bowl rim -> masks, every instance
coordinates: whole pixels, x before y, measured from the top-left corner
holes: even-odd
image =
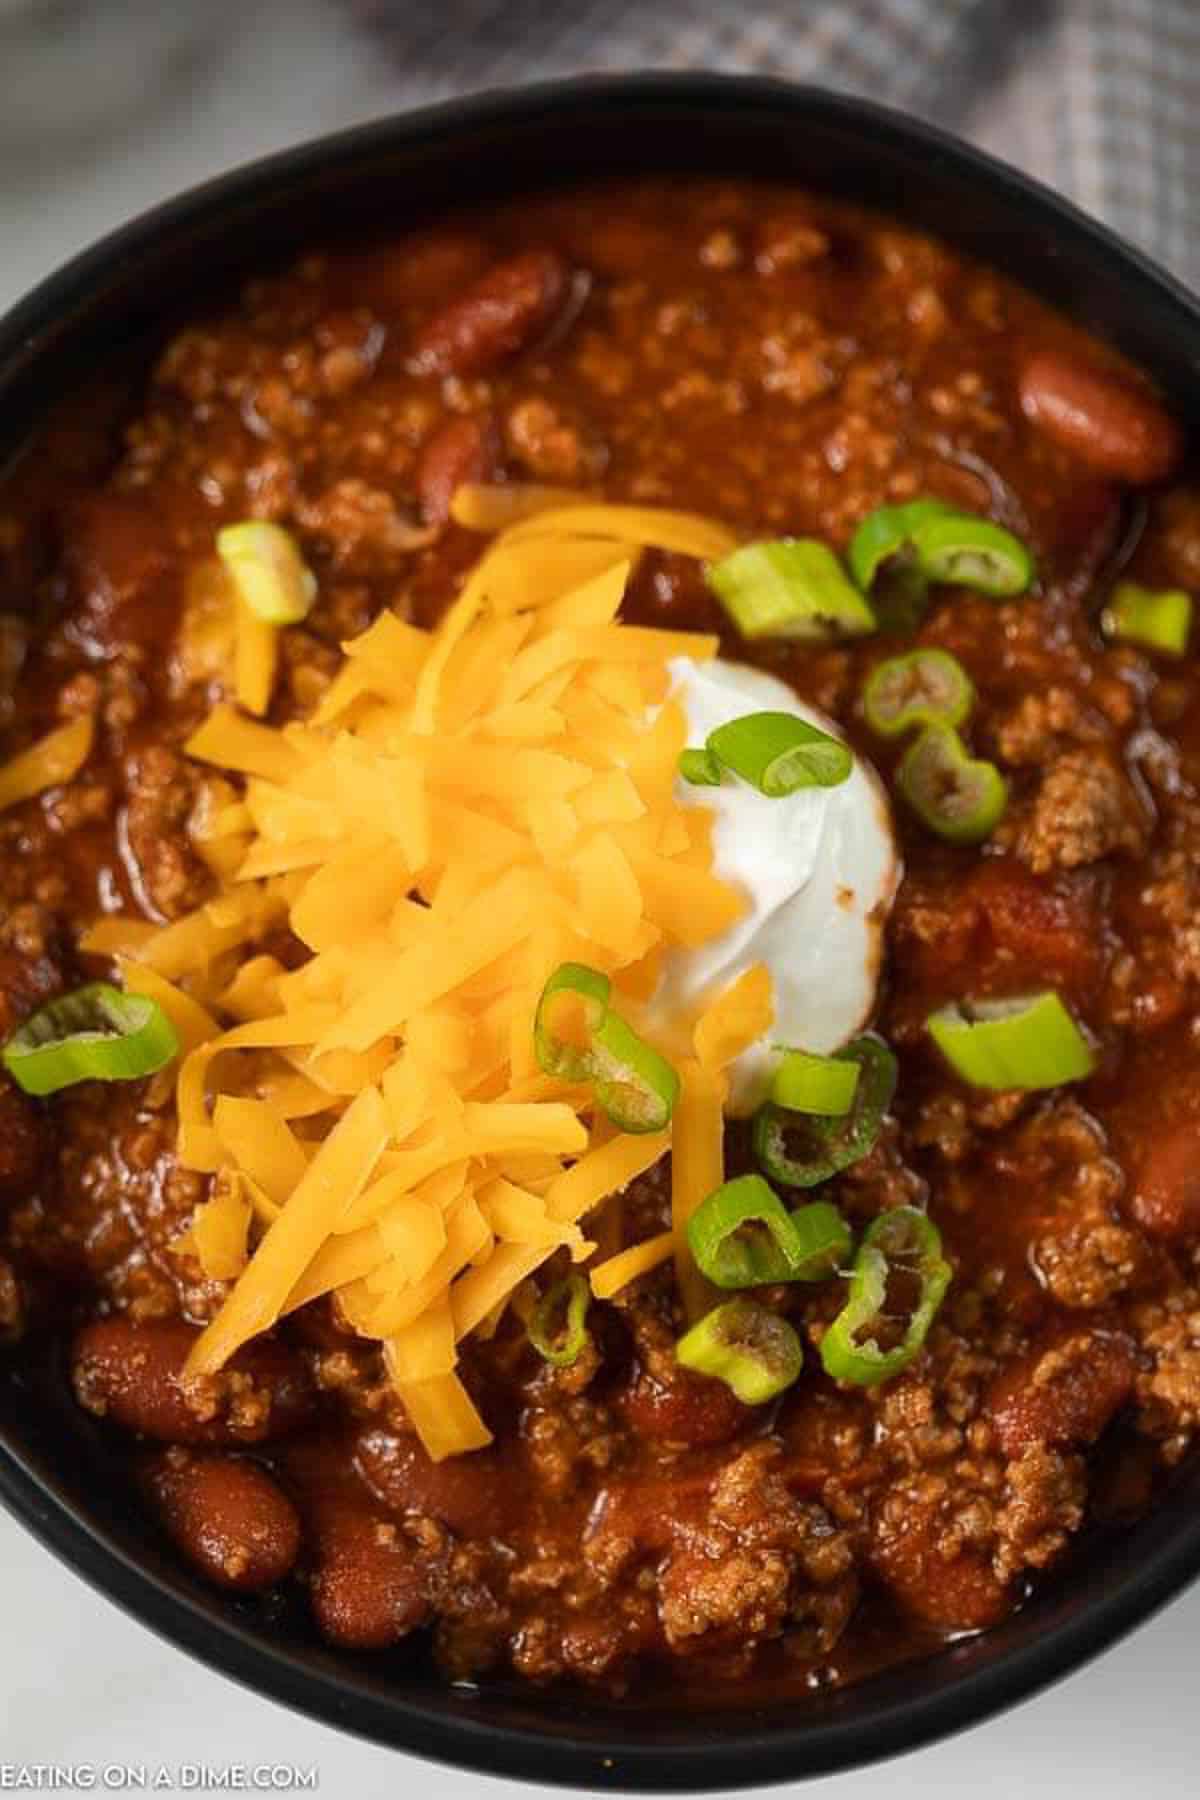
[[[965,1670],[942,1688],[876,1706],[868,1716],[805,1720],[793,1728],[764,1728],[750,1715],[719,1738],[698,1730],[695,1744],[628,1743],[615,1733],[584,1731],[568,1739],[521,1726],[447,1714],[397,1694],[384,1697],[357,1684],[351,1658],[336,1672],[313,1667],[281,1640],[269,1645],[236,1616],[221,1616],[181,1592],[90,1524],[68,1496],[55,1493],[20,1445],[0,1441],[0,1502],[45,1547],[123,1611],[214,1670],[313,1718],[383,1745],[477,1772],[543,1783],[608,1789],[694,1792],[755,1786],[825,1775],[914,1750],[1002,1711],[1081,1667],[1157,1611],[1200,1575],[1200,1521],[1155,1546],[1132,1570],[1051,1630]],[[1200,368],[1200,305],[1183,284],[1139,250],[1037,181],[939,128],[877,103],[812,85],[758,76],[649,72],[570,78],[478,93],[378,118],[254,160],[189,188],[114,229],[50,274],[0,318],[0,394],[71,334],[76,315],[116,266],[151,251],[159,239],[211,221],[277,189],[375,157],[384,147],[450,138],[467,128],[500,127],[568,113],[583,104],[613,113],[634,104],[663,112],[703,107],[740,112],[779,108],[863,132],[880,145],[949,159],[965,178],[1006,194],[1111,269],[1115,280],[1144,284],[1195,339],[1194,362]]]
[[[137,213],[67,259],[0,315],[0,389],[46,351],[48,332],[70,317],[111,267],[152,247],[161,234],[180,231],[231,210],[280,184],[301,180],[318,170],[332,171],[377,153],[381,145],[445,136],[465,129],[521,122],[547,111],[567,114],[582,104],[611,111],[637,104],[669,109],[786,107],[866,129],[882,145],[920,149],[931,158],[945,158],[979,183],[1004,188],[1101,256],[1126,279],[1133,270],[1194,327],[1200,330],[1200,299],[1162,264],[1044,183],[948,131],[897,108],[815,84],[757,75],[652,70],[623,74],[583,75],[481,91],[375,118],[239,164]]]

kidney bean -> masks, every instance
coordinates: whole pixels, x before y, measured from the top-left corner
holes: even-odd
[[[1142,1230],[1157,1240],[1173,1243],[1200,1237],[1200,1121],[1190,1120],[1154,1134],[1142,1155],[1129,1202],[1130,1213]]]
[[[721,606],[706,587],[702,571],[696,559],[672,553],[650,550],[640,559],[628,591],[628,603],[632,616],[646,616],[647,622],[671,628],[718,631],[723,623]]]
[[[710,1509],[715,1459],[703,1459],[707,1465],[687,1474],[666,1473],[618,1479],[601,1489],[584,1535],[590,1554],[607,1563],[621,1560],[635,1552],[660,1552],[670,1548],[678,1534],[700,1529]]]
[[[881,1458],[870,1452],[870,1430],[862,1417],[860,1401],[840,1391],[818,1387],[792,1390],[774,1428],[786,1448],[780,1471],[785,1484],[792,1491],[818,1497],[830,1479],[835,1477],[844,1489],[869,1485],[881,1473]]]
[[[1094,1332],[1051,1336],[1001,1371],[993,1382],[984,1403],[1003,1455],[1016,1458],[1033,1443],[1060,1446],[1093,1443],[1131,1395],[1136,1369],[1134,1346],[1123,1334]]]
[[[315,1396],[304,1364],[285,1345],[265,1338],[243,1347],[220,1374],[183,1387],[179,1379],[186,1358],[199,1333],[196,1327],[179,1320],[136,1324],[122,1316],[95,1321],[77,1334],[72,1357],[72,1378],[78,1402],[95,1415],[109,1417],[122,1427],[167,1443],[224,1446],[258,1443],[293,1430],[311,1416]]]
[[[440,425],[421,450],[415,473],[415,487],[423,519],[429,524],[442,524],[449,517],[451,500],[456,489],[465,482],[479,483],[493,481],[500,467],[501,445],[495,422],[490,414],[455,417]]]
[[[411,367],[418,374],[478,375],[526,347],[546,330],[567,299],[570,284],[567,267],[560,256],[550,250],[532,250],[510,257],[496,264],[423,327],[412,346]]]
[[[370,1487],[389,1510],[401,1514],[419,1514],[434,1518],[462,1537],[476,1538],[501,1535],[510,1520],[509,1485],[495,1451],[486,1450],[434,1464],[415,1438],[399,1436],[384,1429],[372,1428],[361,1433],[355,1448],[355,1462]]]
[[[976,910],[996,978],[1003,980],[1009,969],[1019,966],[1026,977],[1034,970],[1045,980],[1060,983],[1080,995],[1087,993],[1094,983],[1103,958],[1096,938],[1100,896],[1095,882],[1086,874],[1068,874],[1055,881],[1035,876],[1019,861],[1008,856],[989,859],[972,872],[968,885],[971,904]]]
[[[426,1621],[430,1611],[424,1580],[413,1549],[398,1525],[380,1513],[354,1501],[324,1501],[317,1511],[315,1556],[310,1601],[318,1627],[329,1641],[348,1649],[382,1649],[391,1646]]]
[[[969,989],[982,994],[1023,991],[1040,982],[1067,990],[1073,998],[1087,999],[1103,967],[1103,936],[1100,930],[1100,890],[1088,872],[1069,872],[1054,880],[1034,874],[1016,857],[998,854],[966,874],[942,872],[906,881],[898,901],[893,928],[903,948],[902,974],[924,989],[931,988],[949,995]]]
[[[1048,438],[1102,474],[1139,486],[1157,482],[1170,473],[1182,451],[1182,436],[1174,421],[1151,395],[1117,375],[1098,369],[1060,351],[1039,351],[1025,360],[1017,378],[1020,404],[1027,418]]]
[[[475,278],[488,262],[488,249],[481,239],[456,229],[438,229],[391,244],[378,245],[346,257],[342,265],[345,292],[357,298],[369,294],[373,310],[385,314],[406,315],[423,302],[434,305],[446,291]]]
[[[915,1507],[897,1523],[893,1522],[873,1548],[874,1568],[908,1613],[941,1631],[979,1631],[1001,1620],[1011,1608],[1007,1590],[995,1575],[987,1557],[978,1550],[966,1546],[950,1557],[945,1556],[934,1511]]]
[[[723,1382],[682,1370],[668,1380],[660,1379],[641,1369],[615,1402],[631,1429],[641,1438],[695,1449],[727,1442],[745,1429],[755,1417],[755,1409],[743,1405]]]
[[[173,1450],[152,1463],[144,1474],[146,1488],[167,1532],[184,1556],[215,1584],[241,1592],[258,1592],[277,1584],[289,1573],[298,1555],[301,1538],[300,1520],[294,1506],[274,1480],[258,1465],[238,1457]]]

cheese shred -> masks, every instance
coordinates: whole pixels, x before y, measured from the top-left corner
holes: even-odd
[[[69,782],[82,768],[90,753],[94,735],[93,721],[89,715],[80,715],[69,723],[54,730],[0,766],[0,811],[34,797],[42,792]]]
[[[183,1247],[230,1290],[190,1355],[187,1377],[207,1376],[292,1309],[328,1294],[343,1322],[378,1342],[391,1381],[431,1458],[464,1453],[491,1440],[458,1369],[463,1338],[495,1331],[514,1297],[551,1256],[587,1261],[586,1217],[673,1151],[672,1230],[607,1255],[590,1276],[601,1297],[675,1258],[693,1298],[698,1276],[683,1260],[687,1217],[721,1175],[722,1068],[770,1018],[770,982],[755,970],[674,1036],[694,1045],[672,1127],[651,1135],[621,1135],[594,1112],[591,1090],[542,1074],[533,1055],[534,1014],[547,977],[565,960],[589,964],[611,979],[615,1003],[642,1029],[665,947],[706,942],[742,915],[744,897],[715,877],[708,836],[675,778],[685,721],[668,696],[670,659],[714,655],[715,639],[623,624],[619,606],[643,549],[717,558],[735,545],[726,528],[689,515],[601,503],[551,490],[469,490],[455,498],[455,518],[497,532],[437,628],[427,632],[386,613],[344,648],[344,664],[306,719],[275,730],[262,722],[274,675],[276,639],[238,617],[238,709],[218,704],[186,748],[215,772],[232,853],[219,859],[217,898],[157,932],[105,919],[87,947],[120,958],[130,986],[158,998],[177,1023],[183,1052],[175,1078],[180,1161],[215,1178]],[[0,803],[61,778],[88,753],[81,726],[0,769]],[[299,947],[283,964],[272,956],[285,925]]]

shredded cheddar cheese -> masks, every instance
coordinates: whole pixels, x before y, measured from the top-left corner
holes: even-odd
[[[0,766],[0,811],[34,797],[45,790],[68,783],[84,765],[92,748],[94,728],[90,715],[81,715],[68,723],[54,730]]]
[[[220,1171],[214,1182],[212,1195],[197,1211],[189,1231],[177,1246],[195,1254],[208,1275],[217,1280],[233,1279],[243,1272],[247,1258],[247,1244],[252,1208],[245,1181],[235,1169],[227,1167]]]
[[[685,1062],[681,1074],[681,1096],[674,1119],[675,1150],[672,1166],[672,1229],[621,1251],[592,1268],[590,1278],[594,1297],[606,1300],[644,1274],[673,1258],[684,1309],[690,1319],[697,1319],[715,1303],[714,1292],[692,1259],[686,1234],[688,1222],[697,1205],[723,1181],[724,1102],[727,1087],[720,1071],[769,1030],[774,1014],[769,971],[761,963],[745,971],[732,985],[715,996],[697,1019],[692,1036],[697,1060]]]
[[[534,1016],[545,981],[561,962],[583,962],[607,974],[623,1013],[640,1022],[665,947],[705,943],[741,916],[743,896],[714,875],[707,826],[678,794],[675,774],[686,722],[668,695],[670,658],[713,656],[714,638],[622,624],[619,607],[636,557],[648,546],[714,558],[735,545],[726,529],[687,515],[605,505],[551,490],[465,489],[453,515],[473,528],[498,531],[434,632],[385,614],[344,648],[345,662],[306,720],[277,730],[262,724],[275,645],[236,622],[239,709],[219,704],[186,746],[219,789],[203,820],[206,843],[237,847],[214,858],[218,897],[157,932],[109,918],[92,929],[84,948],[119,957],[129,986],[157,997],[178,1027],[183,1054],[175,1077],[181,1162],[216,1179],[185,1244],[209,1274],[233,1285],[190,1356],[189,1377],[215,1373],[241,1345],[302,1304],[330,1294],[344,1322],[379,1342],[390,1378],[431,1457],[462,1453],[490,1440],[457,1370],[463,1338],[493,1332],[514,1295],[556,1253],[584,1263],[596,1253],[587,1218],[673,1150],[672,1229],[646,1243],[612,1251],[620,1210],[606,1210],[606,1257],[590,1274],[594,1293],[608,1295],[674,1256],[693,1296],[699,1276],[687,1263],[686,1218],[721,1175],[722,1069],[771,1019],[767,972],[754,969],[679,1032],[694,1045],[671,1129],[623,1136],[594,1112],[591,1090],[542,1073],[534,1056]],[[262,949],[286,925],[301,950],[286,966]]]
[[[718,995],[697,1022],[693,1035],[696,1056],[701,1065],[710,1070],[722,1070],[768,1032],[775,1019],[770,973],[764,964],[756,964],[747,969],[733,984]]]
[[[185,673],[192,679],[219,680],[245,710],[259,718],[268,710],[275,684],[279,651],[279,628],[257,614],[239,594],[226,566],[217,555],[195,564],[186,583],[179,654]]]
[[[688,1251],[687,1223],[697,1208],[724,1180],[724,1105],[726,1083],[722,1074],[690,1059],[680,1069],[681,1091],[674,1118],[675,1135],[672,1162],[671,1209],[677,1281],[688,1318],[696,1320],[711,1306],[710,1287]]]
[[[238,703],[255,716],[262,716],[268,710],[275,681],[279,632],[276,626],[258,617],[246,603],[239,599],[236,604],[235,667],[235,692]]]
[[[634,1280],[672,1258],[676,1246],[675,1231],[667,1231],[620,1252],[590,1270],[591,1289],[597,1299],[607,1299]]]

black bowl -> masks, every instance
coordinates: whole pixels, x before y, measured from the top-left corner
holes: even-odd
[[[111,373],[143,364],[174,317],[248,272],[342,230],[394,232],[410,221],[494,194],[645,170],[770,175],[869,203],[992,262],[1115,343],[1159,381],[1182,416],[1200,410],[1200,309],[1187,293],[1139,255],[1036,184],[936,131],[863,102],[771,82],[702,76],[645,77],[562,84],[452,104],[344,133],[213,181],[112,235],[42,285],[0,324],[0,470],[40,439],[47,459],[84,454],[54,429],[57,413],[78,408],[81,385],[129,393]],[[31,1531],[90,1582],[168,1639],[254,1688],[326,1721],[391,1745],[491,1773],[591,1787],[704,1790],[826,1774],[921,1745],[1017,1701],[1111,1644],[1200,1573],[1200,1475],[1184,1474],[1143,1524],[1092,1542],[1003,1626],[928,1657],[810,1700],[699,1713],[651,1696],[621,1702],[505,1684],[469,1689],[442,1685],[416,1646],[375,1658],[340,1657],[318,1642],[300,1607],[231,1602],[190,1578],[141,1512],[100,1431],[71,1404],[55,1355],[32,1346],[0,1372],[0,1496]]]

